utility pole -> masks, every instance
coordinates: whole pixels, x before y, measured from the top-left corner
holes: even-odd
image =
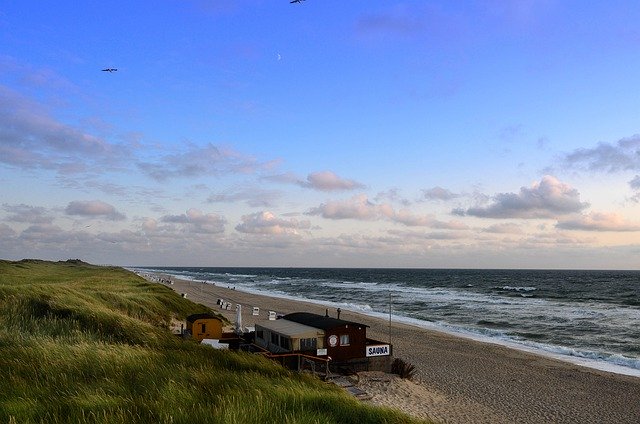
[[[392,298],[391,289],[389,289],[389,344],[391,344],[391,340],[392,324]]]

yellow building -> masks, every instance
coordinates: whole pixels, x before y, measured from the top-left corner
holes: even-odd
[[[196,340],[201,341],[204,339],[220,339],[222,336],[222,320],[218,317],[214,315],[206,313],[201,313],[188,316],[186,330]]]

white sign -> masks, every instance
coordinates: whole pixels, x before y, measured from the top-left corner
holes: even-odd
[[[319,356],[326,356],[327,354],[327,350],[326,348],[324,349],[317,349],[317,351],[316,355]]]
[[[331,335],[328,340],[330,346],[333,347],[337,346],[338,338],[336,335]]]
[[[368,357],[379,356],[386,356],[390,355],[390,345],[386,344],[388,345],[375,345],[367,346],[366,349],[366,356]]]

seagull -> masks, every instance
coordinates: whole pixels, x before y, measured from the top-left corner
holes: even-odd
[[[296,3],[300,3],[305,0],[291,0],[290,2],[291,4]]]
[[[111,72],[117,71],[117,68],[106,68],[101,70],[104,72],[108,72],[113,73]]]

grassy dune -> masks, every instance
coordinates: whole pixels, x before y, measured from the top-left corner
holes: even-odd
[[[170,319],[210,310],[179,296],[169,288],[148,282],[124,269],[94,266],[74,261],[53,263],[41,261],[26,260],[18,262],[0,261],[0,422],[33,423],[389,423],[409,423],[417,422],[399,412],[363,405],[339,389],[309,376],[293,373],[268,360],[249,354],[220,351],[172,336],[168,330]]]

